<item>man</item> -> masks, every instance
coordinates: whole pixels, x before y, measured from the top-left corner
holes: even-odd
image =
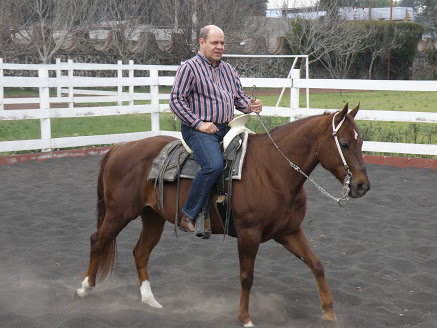
[[[194,232],[196,219],[223,169],[223,159],[220,147],[220,143],[229,129],[228,124],[234,117],[234,107],[244,113],[261,112],[262,104],[259,99],[255,100],[248,97],[243,90],[239,77],[235,69],[228,63],[221,61],[225,44],[223,31],[218,27],[213,25],[209,25],[201,29],[199,43],[200,49],[197,55],[181,65],[176,74],[175,80],[170,97],[170,109],[181,121],[181,132],[185,141],[192,150],[201,168],[193,180],[187,200],[182,209],[183,215],[180,225],[181,230]]]

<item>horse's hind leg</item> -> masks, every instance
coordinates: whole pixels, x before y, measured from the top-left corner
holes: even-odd
[[[301,226],[299,230],[278,241],[289,251],[304,262],[311,270],[314,276],[318,289],[321,302],[321,308],[324,313],[322,319],[335,322],[336,318],[334,311],[334,301],[331,295],[324,273],[324,269],[321,262],[310,246]]]
[[[148,207],[141,215],[142,219],[143,227],[140,237],[134,249],[133,253],[135,260],[139,280],[142,303],[147,304],[152,307],[159,308],[163,307],[156,301],[152,292],[149,277],[147,265],[152,251],[153,249],[159,241],[161,237],[165,222],[166,221],[149,208]]]
[[[100,280],[102,280],[110,273],[111,273],[114,262],[116,247],[116,237],[119,233],[130,221],[130,219],[121,219],[119,215],[114,215],[107,211],[102,224],[95,233],[92,234],[90,240],[90,258],[86,278],[83,280],[81,288],[76,290],[75,296],[83,297],[88,296],[96,285],[97,274],[100,273]]]

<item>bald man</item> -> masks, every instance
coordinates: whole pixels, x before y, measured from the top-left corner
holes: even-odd
[[[229,129],[228,124],[234,117],[234,108],[246,114],[252,112],[258,113],[262,111],[262,104],[260,100],[251,99],[245,94],[236,70],[228,63],[221,60],[224,52],[225,42],[224,32],[218,27],[211,24],[200,29],[199,50],[196,56],[183,63],[177,71],[170,97],[170,109],[181,121],[181,132],[184,140],[194,152],[195,157],[201,168],[193,180],[188,197],[182,209],[183,216],[180,225],[181,229],[193,233],[195,229],[195,222],[216,181],[223,171],[223,159],[220,147],[220,143]]]

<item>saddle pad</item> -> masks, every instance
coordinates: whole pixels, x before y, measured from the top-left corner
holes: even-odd
[[[155,180],[161,177],[165,181],[169,182],[173,182],[177,178],[178,170],[178,165],[182,166],[186,159],[190,154],[186,151],[182,144],[180,140],[175,140],[164,146],[158,155],[153,161],[152,166],[149,172],[147,180]]]
[[[200,169],[200,167],[193,154],[189,154],[182,144],[181,140],[175,140],[165,146],[154,160],[150,169],[147,180],[156,180],[161,176],[162,179],[167,182],[172,182],[176,180],[178,172],[178,161],[181,170],[180,175],[181,178],[186,178],[193,179],[196,174]],[[243,132],[245,133],[236,136],[234,137],[239,139],[232,141],[240,144],[235,161],[234,169],[232,173],[232,179],[236,179],[241,180],[242,174],[242,169],[244,157],[246,153],[248,136],[248,132]]]

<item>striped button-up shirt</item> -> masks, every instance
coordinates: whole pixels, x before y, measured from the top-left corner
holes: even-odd
[[[193,128],[197,128],[204,122],[223,123],[227,123],[233,119],[234,115],[234,107],[244,113],[250,113],[249,105],[250,99],[245,93],[243,89],[238,75],[235,69],[228,63],[221,61],[214,67],[209,59],[199,52],[196,56],[187,61],[181,65],[176,74],[170,97],[170,109],[183,123]]]

